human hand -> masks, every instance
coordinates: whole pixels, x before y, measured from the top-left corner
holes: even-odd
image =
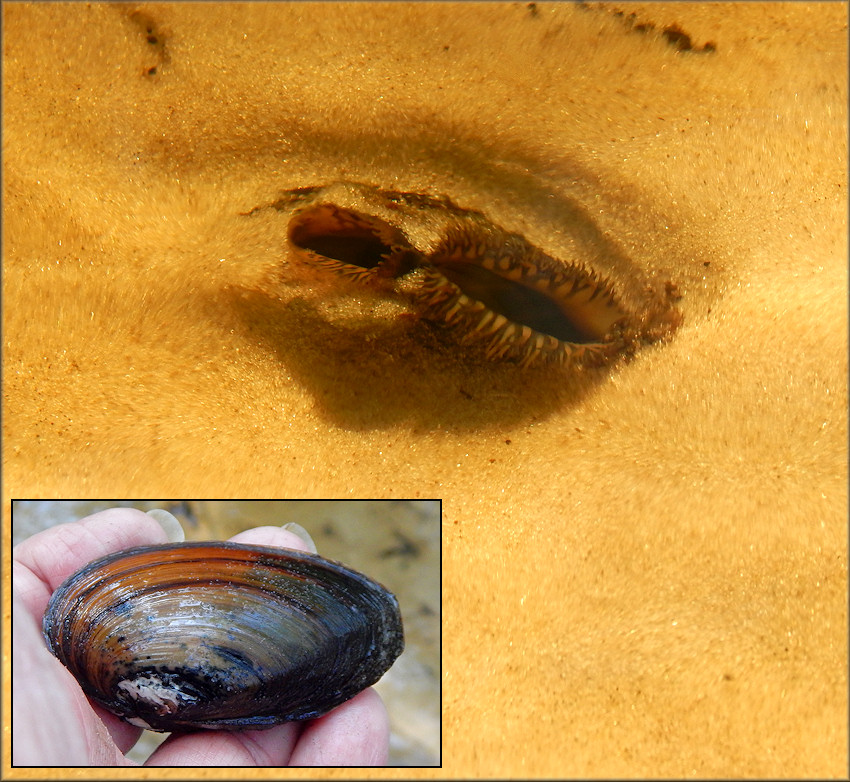
[[[129,547],[168,543],[166,532],[152,517],[134,509],[112,509],[34,535],[13,549],[13,764],[19,766],[134,766],[125,756],[142,732],[89,700],[68,670],[47,650],[41,631],[42,618],[51,594],[67,577],[92,560]],[[388,719],[382,700],[371,687],[319,719],[288,723],[265,730],[205,731],[170,736],[145,762],[146,766],[324,766],[379,765],[386,763],[388,748]],[[307,549],[302,539],[277,527],[258,527],[232,537],[233,542]]]

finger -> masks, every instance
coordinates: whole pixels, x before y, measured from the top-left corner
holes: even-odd
[[[296,535],[279,527],[264,526],[243,531],[230,538],[231,542],[255,545],[264,545],[288,548],[309,552],[309,548],[306,542]]]
[[[386,709],[380,697],[373,688],[368,688],[321,718],[307,722],[290,759],[290,766],[372,766],[385,765],[387,761],[389,741],[389,723]]]
[[[97,513],[73,523],[59,525],[32,536],[14,548],[13,580],[14,592],[19,595],[22,607],[39,628],[50,596],[63,580],[92,560],[129,547],[167,542],[167,535],[161,526],[148,515],[133,509],[116,508]],[[142,731],[95,705],[95,713],[87,713],[83,724],[98,726],[96,715],[105,726],[121,752],[126,752],[134,745]],[[51,668],[61,664],[50,656],[46,663]],[[68,673],[62,667],[60,672],[63,676]],[[70,686],[70,674],[66,684]]]
[[[94,714],[106,729],[110,737],[123,756],[137,743],[142,733],[142,729],[127,722],[98,704],[88,701]]]
[[[45,647],[38,627],[14,594],[13,599],[13,656],[12,699],[14,730],[12,734],[13,764],[42,766],[63,765],[75,766],[87,765],[88,756],[83,736],[74,727],[75,719],[46,719],[34,705],[49,703],[57,715],[76,715],[78,706],[75,701],[73,688],[66,688],[62,673],[67,673]]]
[[[297,723],[288,723],[264,730],[228,731],[203,731],[182,735],[173,735],[162,744],[145,763],[145,766],[171,766],[278,767],[287,765],[301,728]]]
[[[65,579],[92,560],[134,546],[164,543],[168,541],[165,531],[155,520],[138,510],[125,508],[116,508],[97,513],[76,522],[56,526],[34,535],[20,543],[13,551],[14,564],[13,584],[32,616],[40,623],[51,594]]]
[[[89,702],[70,673],[49,652],[43,642],[39,627],[20,603],[18,595],[14,595],[13,628],[14,637],[12,679],[13,699],[13,763],[17,765],[62,766],[125,765],[129,763],[110,738],[105,725],[94,717]]]

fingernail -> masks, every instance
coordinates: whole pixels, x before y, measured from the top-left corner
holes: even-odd
[[[185,533],[178,519],[169,512],[162,509],[154,509],[146,513],[151,517],[161,526],[166,533],[169,542],[174,543],[185,541]]]
[[[309,551],[315,554],[317,553],[317,548],[311,536],[304,527],[294,522],[291,522],[281,526],[282,529],[291,533],[303,540],[308,547]]]

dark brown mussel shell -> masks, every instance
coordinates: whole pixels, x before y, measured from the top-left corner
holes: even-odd
[[[264,728],[284,722],[319,717],[380,679],[403,650],[403,631],[397,599],[381,585],[337,562],[295,550],[217,542],[139,547],[94,560],[67,580],[53,594],[44,617],[43,630],[50,650],[74,675],[88,696],[133,724],[158,731],[206,729]]]

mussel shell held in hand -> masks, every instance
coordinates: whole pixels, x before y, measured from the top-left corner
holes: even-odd
[[[336,562],[295,550],[217,542],[140,547],[113,554],[90,563],[65,581],[52,595],[42,625],[50,651],[68,668],[91,698],[135,725],[159,731],[206,729],[263,728],[287,721],[319,717],[380,679],[404,648],[401,618],[396,598],[378,583]]]

